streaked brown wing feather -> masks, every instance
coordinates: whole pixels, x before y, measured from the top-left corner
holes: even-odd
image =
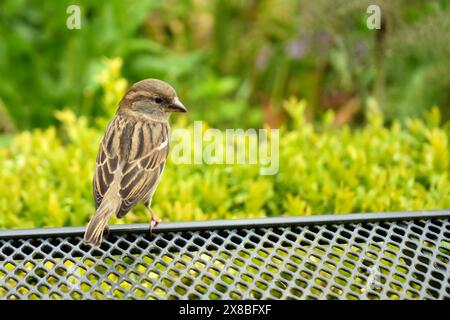
[[[118,130],[121,125],[122,120],[118,117],[115,117],[110,123],[102,140],[99,149],[96,161],[95,170],[93,180],[93,189],[96,209],[98,208],[111,184],[115,173],[119,166],[119,145],[115,140],[120,130]]]
[[[168,126],[163,123],[147,121],[143,122],[131,117],[116,116],[109,126],[100,146],[94,177],[94,195],[97,207],[101,202],[106,192],[114,179],[115,170],[121,168],[121,176],[119,193],[122,203],[117,216],[122,217],[140,201],[147,200],[157,183],[169,151],[168,136]]]
[[[168,128],[165,124],[154,122],[156,123],[146,123],[141,125],[137,125],[133,134],[129,156],[122,172],[123,177],[121,181],[119,194],[122,198],[122,205],[117,215],[119,218],[124,215],[140,201],[142,201],[151,196],[150,192],[152,191],[159,180],[161,172],[160,168],[164,165],[169,150],[168,139]]]

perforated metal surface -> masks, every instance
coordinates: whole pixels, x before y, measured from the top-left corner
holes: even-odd
[[[179,224],[162,224],[150,238],[146,225],[115,226],[99,250],[81,244],[82,228],[48,229],[0,232],[0,299],[269,299],[450,299],[450,227],[448,211],[423,213],[370,215],[351,215],[289,218]]]

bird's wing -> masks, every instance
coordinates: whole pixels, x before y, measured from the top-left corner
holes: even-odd
[[[147,200],[156,187],[163,167],[168,155],[169,148],[168,125],[164,123],[148,121],[137,121],[134,123],[131,121],[125,126],[124,135],[127,131],[130,138],[128,147],[121,143],[121,147],[128,148],[126,152],[122,150],[123,154],[127,153],[126,160],[122,167],[119,194],[122,200],[122,204],[117,216],[122,217],[140,201]]]
[[[101,145],[97,163],[96,172],[94,179],[94,192],[97,203],[97,198],[101,200],[106,191],[112,182],[116,170],[119,170],[120,176],[119,196],[121,199],[121,207],[117,214],[118,217],[122,217],[140,201],[144,200],[151,195],[150,193],[156,186],[168,155],[169,147],[168,127],[165,123],[145,121],[139,121],[133,118],[116,116],[117,120],[113,120],[106,133]],[[117,167],[114,168],[116,156],[118,160]]]
[[[95,170],[93,180],[93,190],[96,209],[98,208],[114,179],[115,174],[119,167],[119,163],[120,159],[118,138],[120,133],[121,121],[120,117],[114,117],[110,123],[102,140],[99,149],[95,165]]]
[[[122,206],[116,216],[121,217],[124,215],[140,201],[145,200],[150,197],[158,182],[169,151],[169,147],[167,134],[162,135],[165,136],[165,140],[158,139],[156,144],[144,146],[145,151],[142,156],[136,158],[132,157],[129,160],[122,171],[122,176],[119,193],[122,199]],[[130,155],[133,156],[132,151]]]

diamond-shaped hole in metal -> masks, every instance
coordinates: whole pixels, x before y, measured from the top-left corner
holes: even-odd
[[[0,299],[238,299],[450,299],[450,224],[448,219],[389,221],[277,227],[273,228],[253,226],[246,228],[156,233],[150,238],[148,233],[113,234],[106,239],[100,248],[93,249],[82,244],[80,236],[46,238],[40,237],[13,239],[0,239]]]

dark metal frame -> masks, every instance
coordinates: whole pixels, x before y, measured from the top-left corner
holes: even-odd
[[[425,211],[265,218],[261,219],[223,220],[160,223],[149,236],[149,224],[113,225],[99,249],[82,244],[83,227],[0,230],[0,299],[279,299],[450,299],[450,210]],[[378,279],[374,287],[374,271]]]
[[[153,229],[153,233],[175,232],[204,230],[243,229],[251,228],[288,227],[303,225],[317,225],[366,222],[393,221],[427,219],[450,218],[450,210],[423,210],[421,211],[389,212],[369,213],[362,213],[323,215],[303,216],[275,217],[247,219],[223,220],[196,221],[182,222],[162,222]],[[6,239],[42,237],[67,237],[83,235],[86,227],[63,227],[61,228],[41,228],[0,230],[0,239]],[[144,223],[139,224],[111,225],[109,228],[111,234],[122,233],[140,233],[149,231],[149,225]]]

